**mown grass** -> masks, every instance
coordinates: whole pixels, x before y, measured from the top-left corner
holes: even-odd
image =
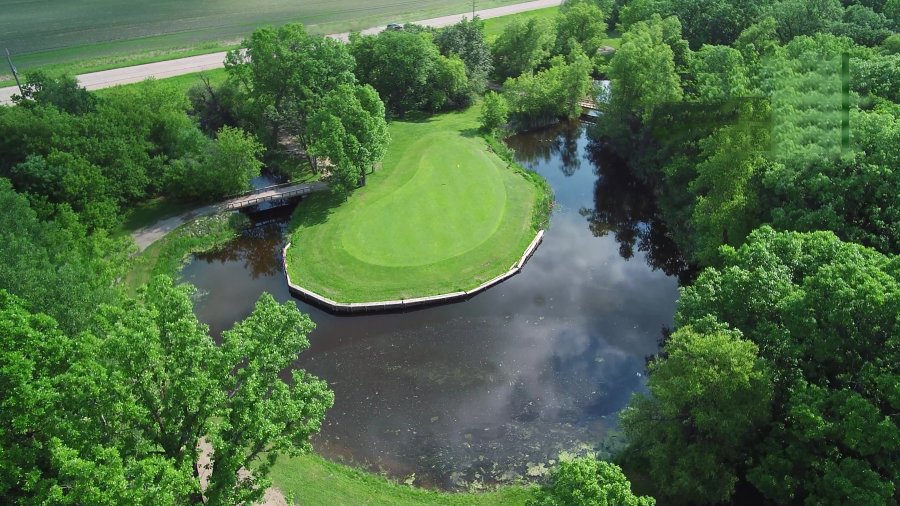
[[[395,121],[390,126],[392,140],[381,170],[369,176],[368,185],[355,191],[344,203],[335,195],[318,194],[299,204],[292,221],[288,268],[293,282],[340,302],[358,302],[418,297],[470,289],[508,270],[517,261],[536,233],[533,215],[541,190],[522,172],[508,168],[508,164],[490,150],[478,130],[478,106],[466,111],[442,114],[417,120]]]
[[[214,69],[161,79],[158,80],[168,86],[176,88],[180,93],[185,93],[194,86],[202,83],[201,77],[209,79],[211,85],[216,86],[221,84],[227,80],[227,71],[223,68]],[[138,82],[136,83],[122,84],[107,88],[98,89],[92,92],[100,96],[118,93],[116,91],[128,87],[140,85],[142,83]]]
[[[504,30],[511,23],[516,20],[527,21],[531,19],[546,19],[551,21],[555,18],[559,11],[559,7],[550,7],[547,8],[524,12],[485,20],[484,31],[486,40],[490,43],[494,41]]]
[[[0,47],[8,47],[20,72],[41,68],[75,74],[225,50],[233,47],[259,26],[303,22],[312,33],[321,34],[358,30],[391,22],[403,22],[469,11],[472,5],[471,0],[422,0],[414,2],[407,0],[341,0],[306,2],[291,0],[259,0],[251,3],[241,0],[219,0],[215,2],[176,2],[164,0],[150,0],[142,2],[123,2],[119,0],[97,0],[90,2],[75,2],[68,0],[48,0],[40,2],[17,2],[4,8],[0,21]],[[478,0],[476,7],[481,9],[521,2],[523,0]],[[0,71],[0,84],[8,86],[11,78],[5,64]]]
[[[151,245],[139,255],[134,257],[125,281],[126,288],[132,293],[158,275],[175,276],[191,254],[214,249],[235,238],[244,225],[246,218],[238,213],[222,213],[198,218],[176,229]]]
[[[507,486],[491,492],[471,493],[445,493],[418,488],[396,483],[380,476],[329,461],[317,455],[306,455],[293,458],[280,458],[272,470],[271,477],[275,486],[297,504],[323,506],[410,506],[417,505],[468,506],[523,506],[530,495],[530,489],[520,486]]]

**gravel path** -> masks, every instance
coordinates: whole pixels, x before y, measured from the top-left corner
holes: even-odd
[[[223,67],[225,52],[219,52],[183,58],[78,75],[77,79],[81,85],[90,90],[105,88],[123,84],[139,82],[151,77],[159,79]],[[496,17],[560,5],[563,0],[536,0],[527,2],[483,10],[477,10],[476,14],[483,19]],[[417,24],[433,27],[442,27],[452,25],[464,18],[472,16],[470,12],[416,21]],[[0,88],[0,104],[11,104],[11,96],[18,91],[16,86]],[[385,30],[385,25],[362,30],[364,34],[373,34]],[[349,33],[328,34],[328,37],[344,41],[348,40]]]

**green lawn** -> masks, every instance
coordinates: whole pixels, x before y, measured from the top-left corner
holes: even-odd
[[[202,84],[201,77],[205,77],[209,79],[212,86],[217,86],[225,82],[227,78],[227,71],[223,68],[209,70],[161,79],[157,80],[169,86],[174,87],[183,93],[187,93],[188,90],[196,85]],[[132,86],[136,86],[142,83],[137,83],[123,84],[107,88],[98,89],[93,92],[100,96],[115,94],[118,90]]]
[[[455,506],[471,505],[500,506],[523,506],[529,495],[529,489],[518,486],[507,486],[493,492],[475,493],[442,493],[398,484],[379,476],[334,463],[314,454],[299,457],[279,459],[270,475],[275,485],[297,504],[323,506],[342,506],[347,505],[370,506],[440,505]]]
[[[359,302],[418,297],[470,289],[508,270],[517,261],[534,236],[533,210],[540,191],[532,181],[488,150],[486,142],[477,132],[479,106],[463,112],[441,114],[417,121],[394,121],[390,126],[392,141],[381,170],[369,176],[367,186],[357,190],[342,204],[334,195],[318,194],[301,203],[294,213],[287,265],[293,282],[339,302]]]
[[[472,6],[471,0],[365,0],[300,1],[292,0],[219,0],[215,2],[160,0],[129,2],[118,0],[93,0],[89,2],[65,0],[16,1],[4,6],[0,20],[0,48],[8,47],[20,72],[41,68],[54,72],[75,74],[230,49],[256,28],[269,24],[277,25],[289,22],[303,22],[312,33],[323,34],[362,29],[390,22],[404,22],[469,11]],[[477,0],[476,7],[480,9],[516,3],[524,0]],[[0,84],[8,85],[11,78],[4,62],[0,70]]]
[[[540,18],[549,20],[553,20],[559,11],[559,7],[551,7],[547,8],[524,12],[516,14],[488,19],[485,20],[485,37],[488,42],[493,42],[503,31],[506,27],[516,19],[526,21],[530,19]]]

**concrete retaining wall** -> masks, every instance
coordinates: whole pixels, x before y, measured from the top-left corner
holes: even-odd
[[[523,254],[519,261],[506,272],[470,290],[430,296],[397,300],[356,303],[345,303],[337,302],[293,283],[288,272],[286,259],[291,243],[287,243],[282,252],[282,262],[290,293],[294,296],[321,308],[334,313],[345,314],[388,312],[460,301],[470,298],[502,282],[519,273],[543,240],[544,230],[540,230]]]

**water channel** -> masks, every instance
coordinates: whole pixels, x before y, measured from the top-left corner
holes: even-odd
[[[553,186],[557,203],[545,241],[520,275],[466,302],[405,313],[369,316],[334,316],[299,301],[294,302],[318,324],[310,337],[311,348],[302,354],[297,365],[328,381],[335,393],[335,403],[313,445],[325,457],[381,471],[401,480],[414,474],[417,485],[454,489],[476,482],[497,483],[540,472],[540,464],[557,458],[560,452],[594,449],[605,439],[631,394],[644,388],[645,357],[656,352],[662,329],[671,325],[678,290],[673,265],[678,265],[677,256],[668,255],[665,241],[653,242],[654,226],[648,221],[653,198],[609,159],[597,156],[585,134],[586,125],[575,121],[508,139],[521,163],[541,173]],[[248,314],[264,290],[283,301],[293,300],[286,289],[280,258],[284,221],[276,218],[267,225],[253,228],[219,252],[197,255],[185,268],[181,278],[198,286],[196,313],[217,334]]]

